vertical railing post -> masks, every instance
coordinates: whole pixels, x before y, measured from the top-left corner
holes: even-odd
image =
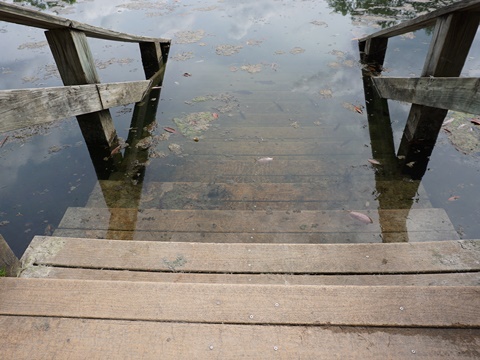
[[[64,85],[79,85],[100,83],[100,79],[96,70],[92,54],[89,48],[86,35],[81,31],[62,29],[45,31],[46,36],[58,69]],[[111,115],[109,110],[102,110],[98,112],[77,116],[77,119],[89,151],[104,151],[109,153],[113,148],[117,146],[117,136]]]

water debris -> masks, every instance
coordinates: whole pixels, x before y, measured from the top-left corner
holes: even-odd
[[[181,155],[182,153],[182,149],[180,145],[173,143],[168,146],[168,148],[169,150],[176,155]]]
[[[298,129],[300,126],[298,122],[299,121],[295,121],[291,123],[290,126],[294,128],[294,129]]]
[[[220,45],[216,47],[216,53],[217,55],[230,56],[240,52],[239,51],[244,47],[241,45],[230,45],[226,44],[224,45]]]
[[[218,113],[214,113],[216,112],[212,113],[212,115],[214,119],[218,119],[219,116]]]
[[[262,70],[263,66],[262,64],[247,64],[249,65],[244,65],[239,68],[243,71],[246,71],[251,74],[260,72]]]
[[[197,42],[201,40],[205,35],[205,31],[203,30],[198,30],[196,31],[182,31],[175,33],[175,43],[180,44],[196,43]]]
[[[123,146],[119,145],[118,146],[114,148],[111,152],[110,156],[112,156],[120,152],[120,151],[122,147]]]
[[[363,110],[364,106],[362,105],[354,105],[350,103],[345,102],[341,105],[346,109],[356,113],[363,114]]]
[[[216,119],[211,112],[195,112],[184,116],[173,119],[178,128],[181,133],[187,137],[192,138],[196,136],[200,136],[203,132],[209,129],[211,125],[210,123]]]
[[[0,148],[2,148],[6,142],[8,140],[9,136],[6,136],[0,143]]]
[[[264,163],[268,163],[274,160],[273,159],[272,157],[261,157],[263,158],[256,159],[256,162],[263,164]]]
[[[177,134],[178,133],[174,128],[170,127],[165,127],[162,129],[169,133]]]
[[[350,211],[349,214],[351,217],[362,222],[366,224],[373,223],[373,221],[368,215],[358,212]]]
[[[291,55],[292,54],[297,55],[295,54],[300,54],[305,52],[305,49],[304,49],[300,47],[296,47],[290,50]]]
[[[328,24],[326,22],[317,20],[313,20],[315,21],[311,21],[310,23],[316,26],[319,26],[328,27]]]
[[[373,165],[381,165],[381,164],[378,160],[374,159],[368,159],[368,162],[372,164]]]
[[[480,125],[480,119],[476,118],[472,119],[471,118],[470,122],[476,125]]]
[[[448,198],[448,202],[449,200],[450,202],[458,200],[460,197],[461,196],[456,196],[456,195],[454,196],[450,196],[452,197]]]
[[[413,167],[415,163],[415,161],[413,161],[406,164],[406,166],[410,168],[414,168]]]
[[[182,75],[185,77],[190,77],[193,75],[190,73],[186,72]]]
[[[190,51],[189,52],[185,52],[179,53],[175,55],[170,57],[170,59],[177,61],[185,61],[194,58],[194,53]]]
[[[324,99],[332,98],[333,96],[333,91],[330,89],[323,89],[319,90],[320,97]]]
[[[455,120],[452,116],[452,118],[449,118],[445,120],[442,124],[442,126],[445,126],[453,122]]]
[[[246,41],[246,44],[250,46],[258,46],[264,41],[262,40],[250,39]]]
[[[9,224],[11,222],[7,220],[3,220],[5,221],[0,221],[0,226],[5,226]]]

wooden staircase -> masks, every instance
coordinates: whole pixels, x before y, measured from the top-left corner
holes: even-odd
[[[444,209],[433,209],[421,184],[389,174],[383,153],[369,148],[361,120],[334,123],[319,121],[318,108],[301,94],[277,92],[274,102],[259,98],[242,100],[241,114],[231,114],[239,121],[219,121],[196,142],[174,134],[160,146],[177,143],[183,148],[181,155],[157,159],[147,168],[145,185],[120,174],[98,183],[85,207],[69,208],[52,237],[35,237],[22,259],[23,266],[18,278],[0,278],[0,357],[8,359],[53,358],[143,359],[316,358],[400,359],[421,357],[432,359],[471,359],[480,356],[480,240],[460,240]],[[373,222],[367,224],[351,216],[350,210],[368,215]],[[384,164],[374,171],[367,160],[373,156]],[[264,156],[274,158],[266,163],[257,160]],[[345,109],[343,116],[359,116]],[[346,135],[332,139],[337,130]]]

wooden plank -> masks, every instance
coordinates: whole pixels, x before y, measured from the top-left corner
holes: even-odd
[[[363,212],[372,218],[373,223],[366,224],[350,216],[349,212],[342,210],[320,211],[251,211],[229,210],[165,210],[147,209],[143,210],[115,208],[108,209],[90,208],[68,208],[59,228],[82,229],[99,229],[118,230],[200,232],[238,232],[261,233],[314,233],[363,232],[367,233],[378,232],[395,232],[404,230],[388,223],[399,217],[407,223],[409,232],[426,231],[451,230],[452,226],[447,215],[443,209],[368,210]],[[385,222],[379,224],[378,212],[383,213]],[[130,228],[134,219],[135,229]]]
[[[1,315],[71,317],[78,318],[158,321],[228,324],[331,325],[472,328],[479,327],[480,287],[437,286],[433,287],[387,286],[370,287],[366,286],[263,285],[227,284],[136,282],[88,280],[1,278],[0,283],[1,296],[0,311]]]
[[[364,42],[372,38],[379,38],[377,37],[388,38],[404,34],[408,32],[414,31],[433,25],[438,17],[447,15],[456,12],[468,12],[472,13],[480,11],[480,0],[463,0],[441,8],[418,17],[411,20],[405,21],[397,25],[381,30],[363,38],[359,39],[359,42]]]
[[[168,56],[169,48],[169,44],[162,44],[158,42],[141,42],[139,43],[142,60],[143,65],[146,78],[149,79],[161,70],[161,69],[166,63]]]
[[[9,131],[29,126],[42,124],[70,117],[107,109],[113,107],[141,101],[149,87],[150,82],[145,80],[129,82],[55,87],[36,89],[6,90],[0,91],[0,115],[3,119],[0,123],[0,132]]]
[[[479,91],[480,83],[480,78],[400,78],[378,77],[372,79],[381,97],[395,100],[444,109],[448,109],[476,114],[480,114],[480,95]]]
[[[161,42],[170,43],[169,39],[146,37],[127,34],[89,25],[57,16],[48,14],[21,6],[0,2],[0,21],[4,21],[32,27],[35,27],[48,30],[65,29],[72,29],[82,31],[89,37],[115,41],[132,42]]]
[[[127,241],[49,237],[35,237],[22,258],[23,266],[40,265],[50,266],[138,270],[145,271],[163,271],[231,273],[351,274],[409,274],[480,270],[480,240],[463,240],[439,242],[374,244],[252,244],[230,243],[203,243]]]
[[[1,234],[0,237],[0,268],[5,276],[17,276],[17,274],[20,269],[20,264],[21,266],[19,259],[15,255],[8,244],[5,240]]]
[[[242,232],[234,233],[190,232],[157,231],[147,230],[143,231],[131,230],[110,230],[106,229],[102,230],[90,229],[70,229],[60,228],[55,230],[54,235],[60,237],[105,239],[120,240],[162,241],[185,242],[194,242],[207,243],[211,242],[226,243],[267,243],[271,244],[278,243],[307,244],[336,244],[369,243],[394,242],[413,242],[446,241],[459,238],[457,233],[452,230],[444,230],[428,231],[377,233],[373,232],[369,233],[350,232],[318,233],[262,233]]]
[[[374,37],[376,38],[369,38],[363,42],[359,42],[360,51],[361,59],[362,63],[367,64],[372,64],[379,65],[383,65],[388,44],[388,38]]]
[[[33,353],[40,357],[51,357],[54,353],[56,358],[81,359],[131,358],[140,359],[210,359],[214,357],[225,359],[251,358],[274,359],[290,359],[294,358],[309,359],[317,358],[328,359],[338,358],[387,359],[408,359],[420,356],[431,359],[473,359],[477,357],[480,344],[480,331],[476,329],[418,329],[396,328],[368,328],[328,326],[329,327],[227,325],[164,323],[136,321],[54,318],[50,317],[39,318],[0,316],[0,345],[6,357],[12,359],[31,359]]]
[[[180,272],[182,273],[121,270],[90,269],[80,268],[70,268],[47,266],[32,266],[22,271],[20,276],[24,278],[78,279],[87,280],[134,281],[185,283],[250,284],[314,285],[345,285],[370,286],[480,286],[480,272],[456,273],[422,274],[388,275],[303,275],[281,274],[216,274]]]

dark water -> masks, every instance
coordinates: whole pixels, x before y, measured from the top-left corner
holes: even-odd
[[[267,127],[279,124],[293,127],[308,125],[319,134],[323,126],[335,130],[325,136],[350,152],[332,151],[324,156],[334,175],[337,164],[346,164],[354,169],[345,175],[345,184],[359,174],[367,181],[374,182],[375,169],[367,164],[348,163],[347,152],[367,159],[371,157],[371,144],[366,116],[361,116],[344,105],[364,105],[364,92],[356,38],[415,15],[440,7],[447,2],[383,1],[372,2],[328,1],[155,1],[96,1],[59,2],[59,5],[42,10],[91,24],[133,34],[172,38],[173,41],[156,118],[159,127],[153,134],[161,134],[163,126],[176,126],[171,119],[195,112],[217,111],[221,116],[199,140],[213,143],[232,142],[233,150],[239,140],[222,131],[230,125],[256,126],[260,120]],[[96,173],[75,119],[68,119],[46,127],[0,135],[0,141],[9,136],[0,151],[2,169],[0,176],[0,231],[17,255],[21,255],[34,235],[50,234],[58,225],[67,207],[84,207],[97,182]],[[479,238],[480,195],[477,190],[480,167],[478,153],[464,154],[456,149],[442,131],[421,184],[432,206],[445,209],[462,238]],[[0,55],[1,89],[58,86],[62,85],[41,30],[0,22],[0,34],[3,49]],[[137,45],[95,40],[89,40],[102,82],[139,80],[144,77]],[[389,76],[419,76],[431,33],[428,29],[390,40],[385,64]],[[145,199],[148,195],[148,185],[153,182],[172,181],[178,168],[190,161],[188,156],[177,156],[168,147],[174,141],[183,148],[183,155],[197,151],[191,137],[178,137],[156,143],[143,175]],[[390,112],[395,142],[398,146],[409,109],[409,105],[390,102]],[[128,139],[133,106],[111,109],[118,135]],[[480,48],[476,39],[462,75],[479,77],[480,72]],[[268,143],[263,153],[230,151],[215,155],[212,160],[220,163],[224,159],[253,159],[269,155]],[[324,209],[348,209],[356,206],[338,194],[334,194]],[[280,146],[271,141],[271,150],[281,159],[302,161],[301,154],[294,158],[294,151],[273,150]],[[204,173],[205,181],[244,182],[239,173],[208,179],[208,168]],[[365,197],[370,209],[378,207],[378,194],[373,193]],[[301,174],[293,172],[284,176],[283,182],[295,182]],[[192,99],[213,94],[215,99],[192,103]],[[278,134],[277,143],[289,146],[287,139]],[[175,181],[192,181],[187,173]],[[124,180],[133,174],[118,173],[118,179]],[[452,196],[459,196],[457,201],[447,201]],[[260,132],[257,140],[262,141]]]

